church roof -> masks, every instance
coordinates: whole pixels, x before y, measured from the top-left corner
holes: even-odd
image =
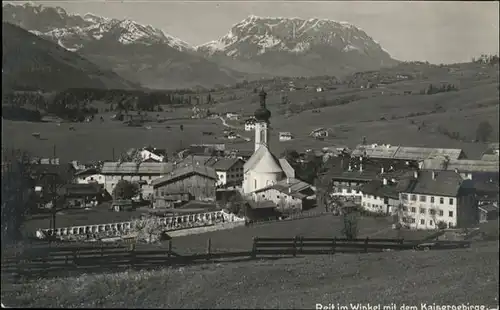
[[[283,171],[276,158],[270,151],[267,146],[261,145],[258,149],[250,158],[244,165],[244,172],[251,170],[255,172],[262,173],[268,173],[283,172]]]

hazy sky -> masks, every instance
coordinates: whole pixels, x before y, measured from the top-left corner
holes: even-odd
[[[361,28],[377,41],[395,58],[401,60],[426,60],[432,63],[445,63],[466,61],[483,53],[499,53],[499,2],[494,1],[490,2],[418,1],[411,2],[403,1],[347,1],[323,2],[301,1],[172,1],[74,1],[35,1],[48,6],[61,6],[69,12],[84,14],[88,12],[103,16],[123,19],[128,18],[144,24],[150,24],[193,45],[198,45],[218,38],[226,34],[231,26],[250,15],[311,18],[316,17],[349,22]]]

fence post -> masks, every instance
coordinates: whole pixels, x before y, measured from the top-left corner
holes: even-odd
[[[300,238],[300,249],[299,251],[302,255],[303,251],[303,241],[304,237],[302,235]]]
[[[208,238],[207,243],[207,251],[206,249],[207,253],[206,251],[207,256],[207,260],[209,260],[211,256],[211,240],[212,239]]]
[[[293,256],[296,257],[297,253],[297,242],[298,238],[297,235],[294,239],[293,244]]]
[[[130,249],[129,255],[130,259],[129,260],[129,264],[133,266],[135,265],[135,244],[131,243],[133,244],[130,244],[129,251]]]
[[[168,251],[167,255],[170,259],[171,256],[172,248],[172,240],[168,240]]]
[[[366,254],[368,251],[368,245],[369,239],[370,238],[366,237],[365,242],[365,248],[364,249]]]
[[[332,243],[332,254],[335,254],[336,248],[336,236],[334,236]]]
[[[105,245],[101,244],[101,257],[105,256],[104,255],[104,246]]]
[[[253,237],[253,242],[252,251],[251,255],[253,259],[255,259],[257,255],[257,247],[258,237]]]

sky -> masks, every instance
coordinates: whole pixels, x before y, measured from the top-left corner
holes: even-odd
[[[74,1],[31,1],[48,6],[60,6],[70,13],[84,14],[89,12],[98,15],[121,19],[127,18],[143,24],[149,24],[160,29],[193,45],[199,45],[219,38],[227,33],[233,25],[250,15],[280,17],[323,18],[348,22],[363,29],[367,34],[377,41],[396,59],[407,61],[428,61],[432,63],[451,63],[468,61],[482,54],[499,54],[499,2],[495,1],[428,1],[302,1],[177,1],[139,1],[111,1],[107,0],[93,1]]]

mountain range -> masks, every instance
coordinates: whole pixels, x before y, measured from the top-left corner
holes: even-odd
[[[384,66],[390,66],[398,63],[380,45],[361,29],[350,24],[322,19],[278,18],[251,16],[232,26],[228,33],[218,40],[206,43],[195,47],[152,26],[141,24],[131,20],[119,20],[90,14],[80,15],[67,13],[63,8],[26,4],[21,5],[3,4],[3,21],[17,25],[40,37],[53,42],[67,50],[78,53],[106,70],[112,70],[124,78],[151,88],[178,88],[198,86],[208,87],[231,84],[239,81],[274,76],[296,76],[341,75],[366,70],[374,70]]]
[[[43,39],[17,26],[3,22],[2,27],[2,90],[16,89],[21,90],[60,90],[68,88],[95,88],[118,89],[135,89],[141,87],[124,79],[112,71],[103,69],[76,53],[68,51],[54,43]]]

